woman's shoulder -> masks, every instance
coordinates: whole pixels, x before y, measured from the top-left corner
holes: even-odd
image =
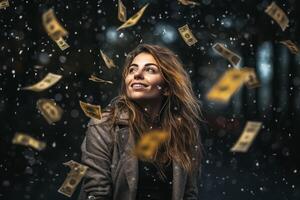
[[[109,124],[111,122],[112,116],[113,115],[111,111],[107,111],[107,110],[101,113],[101,119],[91,118],[88,124],[88,126],[92,126],[104,124]]]

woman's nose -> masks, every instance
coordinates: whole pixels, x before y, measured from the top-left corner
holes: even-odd
[[[134,74],[134,78],[136,79],[137,78],[143,78],[143,71],[141,70],[136,70]]]

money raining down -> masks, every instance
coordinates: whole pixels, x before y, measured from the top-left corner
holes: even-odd
[[[284,45],[288,48],[291,53],[295,54],[295,55],[299,53],[299,49],[297,45],[290,40],[283,40],[285,41],[280,41],[280,43]]]
[[[83,111],[87,117],[88,117],[96,119],[101,120],[102,117],[101,112],[101,107],[98,105],[94,105],[80,101],[80,106]]]
[[[283,10],[274,2],[273,2],[265,9],[265,13],[267,13],[281,28],[283,32],[289,25],[289,19]]]
[[[106,65],[109,69],[113,68],[117,67],[116,66],[111,58],[110,58],[101,50],[100,49],[101,56],[104,61]]]
[[[47,10],[42,16],[42,19],[44,27],[47,33],[52,40],[58,45],[61,50],[64,50],[68,48],[69,46],[63,38],[64,37],[68,35],[68,33],[64,28],[58,21],[54,13],[54,10],[52,9]]]
[[[240,64],[241,59],[242,58],[230,50],[226,48],[223,44],[219,43],[217,43],[213,45],[213,50],[220,55],[228,60],[234,67],[238,66],[239,62]]]
[[[91,77],[89,79],[90,81],[102,83],[106,83],[113,84],[113,82],[111,81],[104,80],[100,78],[99,78],[96,76],[95,75],[91,75]]]
[[[207,94],[206,96],[208,100],[223,103],[227,103],[230,99],[233,94],[240,88],[245,81],[247,74],[245,71],[233,68],[227,70],[218,81],[210,90]]]
[[[201,4],[198,2],[193,1],[189,0],[178,0],[178,2],[186,6],[193,6],[197,5],[197,6]]]
[[[137,144],[135,149],[135,153],[137,157],[143,160],[152,160],[160,145],[168,139],[170,135],[167,132],[158,130],[154,130],[147,133],[143,134],[141,138]]]
[[[58,190],[58,192],[69,197],[71,197],[76,189],[76,188],[86,173],[88,169],[88,167],[82,164],[76,162],[72,160],[71,160],[63,164],[66,166],[68,166],[72,169],[71,170],[68,174],[62,185]]]
[[[58,82],[62,77],[61,75],[50,73],[48,73],[42,80],[37,83],[33,85],[22,88],[24,90],[30,90],[36,92],[40,92],[49,88]]]
[[[5,8],[9,7],[9,1],[7,0],[0,0],[0,9],[7,9]]]
[[[249,148],[253,142],[256,136],[261,128],[262,124],[261,122],[249,121],[248,121],[244,129],[242,134],[239,138],[235,145],[232,147],[230,151],[235,152],[247,152]]]
[[[58,121],[61,119],[63,112],[63,111],[56,103],[56,102],[50,99],[39,99],[37,102],[37,107],[40,111],[43,116],[49,124],[53,124],[53,123]]]
[[[118,18],[121,22],[125,22],[127,19],[127,13],[126,8],[122,2],[121,0],[118,0]]]
[[[246,79],[245,82],[246,86],[250,89],[256,88],[260,86],[260,83],[258,79],[257,78],[254,68],[245,67],[241,69],[243,70],[241,71],[245,71],[246,75]]]
[[[191,46],[198,42],[196,38],[191,31],[187,24],[183,26],[178,28],[178,32],[179,31],[181,36],[184,40],[187,45],[190,46]]]
[[[43,150],[46,146],[46,143],[35,139],[32,137],[24,133],[21,133],[17,132],[14,136],[13,140],[12,141],[13,144],[17,144],[25,146],[28,146],[39,151]]]
[[[145,6],[140,9],[137,13],[130,18],[119,27],[118,26],[117,31],[133,26],[137,23],[142,16],[144,12],[148,6],[150,4],[146,4]]]

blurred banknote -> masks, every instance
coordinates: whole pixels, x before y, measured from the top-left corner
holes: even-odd
[[[169,138],[169,134],[167,132],[158,130],[154,130],[152,131],[151,131],[142,135],[139,141],[136,146],[135,151],[136,156],[144,160],[152,160],[160,145],[164,142]]]
[[[31,147],[35,149],[40,151],[44,149],[46,147],[46,143],[43,142],[35,139],[32,137],[24,133],[16,133],[12,141],[13,144],[17,144]]]
[[[300,53],[299,52],[299,49],[297,45],[290,40],[286,40],[279,42],[284,45],[289,49],[291,53],[296,54]]]
[[[3,9],[9,7],[9,1],[7,0],[0,0],[0,9]]]
[[[102,50],[100,50],[101,56],[103,59],[106,65],[109,69],[114,68],[116,67],[112,59],[107,56]]]
[[[63,111],[56,103],[56,102],[50,99],[39,99],[37,102],[37,107],[40,111],[49,124],[53,124],[53,123],[58,121],[61,119],[63,112]]]
[[[213,45],[213,48],[215,51],[217,53],[228,60],[232,65],[236,67],[239,63],[241,59],[242,58],[230,50],[226,48],[223,44],[219,43],[217,43]]]
[[[242,67],[242,72],[243,70],[246,74],[245,77],[246,75],[245,83],[247,87],[251,89],[254,88],[259,87],[260,85],[259,79],[258,81],[255,71],[255,69],[254,68],[244,67],[243,69]]]
[[[272,2],[265,10],[265,11],[272,19],[276,21],[279,26],[280,26],[283,31],[287,28],[289,23],[289,19],[283,10],[274,2]]]
[[[189,0],[179,0],[177,1],[184,5],[192,5],[190,6],[200,5],[200,3],[195,1]]]
[[[42,17],[43,24],[45,28],[46,31],[53,41],[55,41],[62,51],[63,50],[64,50],[70,46],[64,41],[63,37],[68,35],[68,33],[64,28],[58,21],[54,13],[54,9],[50,9],[44,13]]]
[[[101,111],[101,107],[98,105],[94,105],[80,101],[80,105],[86,116],[100,120],[102,118]]]
[[[121,22],[125,22],[127,19],[127,15],[126,8],[122,2],[121,0],[118,0],[118,18]]]
[[[63,164],[66,166],[69,166],[71,169],[62,185],[58,190],[58,192],[65,195],[69,197],[71,197],[74,192],[76,189],[76,188],[85,174],[86,174],[88,167],[82,164],[76,162],[72,160],[69,161]]]
[[[92,76],[88,79],[95,82],[106,83],[113,84],[113,82],[111,81],[104,80],[100,78],[96,77],[98,76],[92,75],[90,75]]]
[[[221,102],[223,103],[227,103],[232,95],[242,86],[246,79],[247,75],[245,71],[233,68],[232,68],[228,70],[227,70],[218,81],[210,90],[207,95],[207,99],[213,101]]]
[[[232,147],[230,151],[235,152],[247,152],[249,148],[253,142],[256,136],[261,128],[262,124],[261,122],[249,121],[248,121],[244,129],[242,134],[239,138],[235,145]]]
[[[187,24],[183,26],[178,28],[178,32],[179,31],[181,36],[184,40],[185,42],[188,46],[192,46],[193,44],[197,43],[197,40],[189,28]]]
[[[150,4],[147,4],[142,8],[134,15],[125,22],[119,27],[118,26],[117,31],[119,30],[133,26],[137,23],[142,16],[145,10],[148,6]]]
[[[50,73],[48,73],[42,80],[35,84],[31,86],[28,86],[21,89],[25,90],[29,90],[37,92],[43,91],[43,90],[47,89],[52,86],[59,81],[62,77],[61,75]]]

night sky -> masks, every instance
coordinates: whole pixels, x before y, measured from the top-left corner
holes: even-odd
[[[300,2],[296,0],[282,0],[274,1],[289,17],[289,27],[284,31],[264,11],[272,0],[197,0],[201,5],[185,6],[174,0],[122,0],[127,9],[127,18],[133,15],[148,2],[149,5],[138,23],[134,26],[117,31],[115,30],[123,23],[118,20],[118,0],[9,0],[10,6],[5,9],[0,9],[0,176],[0,199],[8,200],[23,199],[29,200],[42,199],[48,200],[77,199],[79,186],[71,199],[57,192],[71,168],[62,164],[70,160],[80,162],[80,146],[83,140],[89,119],[80,108],[79,100],[104,107],[118,94],[123,66],[126,55],[140,43],[147,43],[163,45],[174,51],[183,61],[185,69],[190,75],[195,93],[201,103],[205,124],[200,131],[205,151],[200,182],[199,200],[237,200],[241,199],[270,200],[300,200],[300,53],[294,55],[279,41],[290,40],[300,45]],[[241,67],[254,67],[261,84],[258,88],[250,89],[244,86],[225,104],[210,101],[205,97],[210,88],[215,84],[225,71],[232,67],[228,61],[213,51],[212,46],[217,42],[225,44],[242,58]],[[71,46],[63,52],[51,39],[43,27],[42,16],[50,7],[54,9],[56,18],[69,33],[65,40]],[[242,132],[247,121],[262,121],[262,127],[247,153],[230,152],[230,148],[235,144]],[[63,110],[62,120],[50,125],[37,109],[36,102],[43,98],[54,100]],[[23,132],[47,144],[45,150],[39,151],[32,148],[11,143],[16,132]],[[50,88],[41,92],[22,90],[23,87],[36,83],[46,76],[49,72],[62,75],[62,79]],[[181,37],[177,29],[187,23],[199,42],[189,47]],[[118,68],[108,69],[100,55],[100,49],[112,59]],[[87,80],[93,74],[103,79],[112,81],[113,84],[98,83]]]

